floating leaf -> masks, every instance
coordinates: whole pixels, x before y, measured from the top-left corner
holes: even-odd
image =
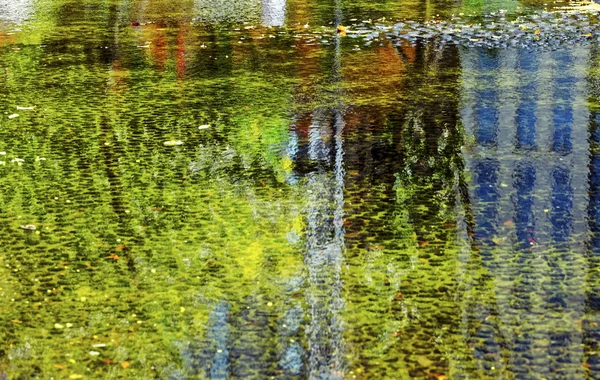
[[[492,237],[492,240],[495,244],[500,245],[504,243],[505,239],[505,238],[494,237],[493,239]]]
[[[417,359],[418,364],[424,367],[430,367],[433,363],[433,361],[424,356],[418,356]]]
[[[428,376],[428,377],[432,377],[438,380],[446,380],[449,378],[446,375],[433,373],[429,373]]]

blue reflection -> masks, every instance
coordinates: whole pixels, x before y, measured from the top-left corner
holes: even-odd
[[[480,205],[477,209],[476,214],[476,219],[477,223],[475,227],[475,235],[476,239],[491,244],[491,238],[496,234],[497,228],[498,211],[497,203],[500,197],[498,190],[498,171],[500,165],[498,161],[490,159],[484,159],[476,164],[475,168],[476,178],[476,184],[475,195]],[[484,251],[481,255],[485,256]]]
[[[498,102],[498,92],[496,87],[491,79],[496,75],[499,68],[499,62],[496,51],[487,49],[482,49],[478,51],[478,57],[477,61],[479,74],[477,80],[478,83],[489,83],[486,87],[475,89],[475,115],[477,127],[476,136],[477,143],[481,145],[490,146],[495,145],[498,131],[498,112],[497,108]]]
[[[570,171],[565,167],[556,167],[551,174],[552,184],[552,211],[550,215],[550,220],[552,227],[552,238],[557,243],[567,243],[572,229],[572,216],[571,218],[573,203],[573,191],[570,178]]]
[[[229,306],[225,303],[221,302],[215,307],[211,313],[209,323],[209,336],[213,338],[215,346],[215,351],[210,371],[210,379],[224,379],[228,378],[229,370],[229,363],[228,336],[229,334],[228,319]]]
[[[536,170],[530,162],[518,164],[514,174],[514,186],[516,190],[516,194],[513,200],[515,211],[515,222],[518,245],[518,247],[522,249],[530,247],[535,241],[535,221],[533,209],[534,203],[534,195],[533,195],[536,178]]]
[[[573,122],[573,98],[575,79],[571,76],[572,68],[574,64],[571,54],[566,50],[554,52],[553,61],[556,65],[555,70],[558,76],[554,78],[554,97],[555,105],[553,111],[554,134],[553,137],[553,150],[558,153],[567,154],[572,151],[572,147],[571,134]]]
[[[520,88],[521,97],[516,116],[517,124],[517,148],[529,150],[535,149],[536,145],[536,118],[535,114],[537,101],[538,98],[535,78],[539,68],[539,62],[538,53],[531,50],[523,50],[519,52],[519,66],[522,71],[523,76],[522,81],[523,85]]]

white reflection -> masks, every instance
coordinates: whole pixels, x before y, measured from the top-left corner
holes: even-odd
[[[32,0],[0,0],[0,21],[8,21],[13,22],[18,24],[28,19],[31,13],[31,6]]]
[[[262,23],[266,26],[281,26],[284,24],[285,20],[286,0],[263,0],[262,15]]]

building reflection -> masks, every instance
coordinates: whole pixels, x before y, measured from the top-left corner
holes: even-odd
[[[461,56],[463,68],[463,122],[468,133],[476,142],[465,156],[473,176],[471,193],[476,223],[474,241],[482,257],[482,266],[488,273],[495,295],[494,302],[498,318],[496,344],[506,348],[501,358],[507,370],[514,374],[535,374],[548,378],[564,378],[581,376],[582,337],[578,323],[584,315],[583,286],[585,279],[581,242],[575,238],[585,232],[584,200],[587,196],[586,163],[580,152],[588,146],[583,130],[574,126],[587,124],[588,110],[583,106],[585,98],[585,74],[572,68],[586,66],[588,51],[583,48],[570,48],[554,52],[514,51],[498,53],[492,50],[463,50]],[[492,366],[485,363],[486,357],[482,355],[482,366],[491,374]],[[512,71],[517,73],[514,82],[509,81],[505,74]],[[485,342],[478,350],[486,351],[489,342]]]

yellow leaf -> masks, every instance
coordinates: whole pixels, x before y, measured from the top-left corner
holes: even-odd
[[[130,367],[131,365],[131,363],[127,361],[121,363],[121,367],[125,369]]]
[[[433,361],[424,356],[418,356],[417,359],[418,364],[424,367],[428,367],[432,365],[433,363]]]

